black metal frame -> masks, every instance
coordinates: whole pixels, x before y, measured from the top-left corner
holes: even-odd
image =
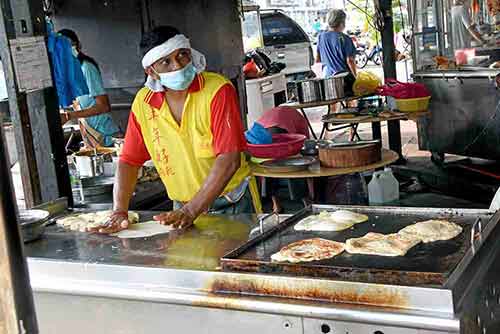
[[[0,318],[3,318],[5,329],[7,333],[38,333],[38,328],[33,299],[26,260],[23,253],[23,245],[19,225],[17,220],[16,205],[12,183],[8,156],[6,149],[2,126],[0,126],[0,275],[3,277],[0,281],[0,312],[4,312]]]
[[[346,238],[358,237],[369,232],[388,234],[419,220],[437,219],[433,213],[409,213],[412,208],[380,208],[378,212],[369,213],[363,210],[377,210],[370,207],[348,207],[353,210],[369,215],[370,221],[357,225],[353,230],[349,229],[338,232],[316,232],[294,231],[293,226],[302,219],[314,213],[318,213],[318,209],[313,206],[304,209],[222,257],[221,264],[223,271],[261,273],[267,273],[355,281],[369,283],[420,286],[444,287],[456,282],[457,273],[469,264],[481,244],[472,252],[471,233],[475,228],[478,216],[472,214],[448,213],[442,217],[453,221],[463,227],[462,233],[454,239],[426,244],[420,244],[411,249],[404,257],[389,257],[349,254],[341,254],[333,258],[307,263],[271,262],[269,257],[280,248],[298,240],[313,238],[322,238],[344,242]],[[488,215],[481,217],[491,230],[496,226],[499,216]],[[330,206],[330,210],[343,207]]]

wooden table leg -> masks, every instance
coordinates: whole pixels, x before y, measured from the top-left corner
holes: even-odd
[[[375,140],[380,140],[382,139],[381,128],[381,123],[379,122],[373,122],[371,123],[372,127],[372,138]]]
[[[402,154],[401,132],[400,129],[400,121],[398,120],[392,120],[394,121],[389,121],[387,122],[388,126],[389,148],[399,154],[399,160],[396,162],[400,164],[405,162],[405,160]]]

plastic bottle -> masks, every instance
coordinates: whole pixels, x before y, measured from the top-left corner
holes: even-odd
[[[70,181],[74,199],[75,202],[79,202],[83,203],[84,201],[84,195],[82,182],[77,168],[74,160],[70,155],[67,159],[70,177]]]
[[[500,186],[497,190],[497,191],[494,196],[490,205],[489,210],[494,211],[496,211],[500,209]]]
[[[369,204],[372,205],[377,205],[390,203],[399,200],[399,183],[393,174],[391,168],[385,168],[384,171],[377,171],[373,174],[372,179],[368,184]]]

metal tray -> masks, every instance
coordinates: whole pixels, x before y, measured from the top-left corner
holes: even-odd
[[[300,276],[315,277],[373,283],[418,286],[426,286],[441,287],[453,283],[470,262],[481,245],[498,222],[500,213],[493,217],[491,212],[483,210],[382,207],[330,206],[314,205],[296,214],[237,249],[224,256],[221,260],[222,270],[229,271],[266,273]],[[350,254],[345,252],[331,259],[298,264],[271,262],[270,256],[288,244],[299,240],[317,237],[343,242],[349,238],[360,237],[369,232],[394,233],[405,227],[416,222],[437,218],[443,218],[459,224],[464,230],[460,235],[451,240],[418,245],[413,248],[403,257],[388,257]],[[294,231],[293,226],[301,219],[324,210],[330,210],[345,209],[366,214],[370,217],[368,222],[357,224],[354,228],[338,232],[314,232]]]
[[[304,170],[308,168],[312,164],[318,160],[313,157],[303,156],[305,157],[295,157],[283,159],[271,160],[265,161],[260,164],[263,167],[269,170],[276,172],[294,172]]]

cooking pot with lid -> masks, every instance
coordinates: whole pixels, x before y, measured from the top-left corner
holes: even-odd
[[[346,85],[345,79],[349,73],[345,72],[346,73],[341,73],[321,80],[322,96],[323,100],[331,100],[343,98],[346,96],[345,91],[345,83]]]
[[[315,79],[311,79],[309,80],[305,80],[296,82],[298,99],[300,103],[316,102],[322,100],[321,87],[321,80]]]

